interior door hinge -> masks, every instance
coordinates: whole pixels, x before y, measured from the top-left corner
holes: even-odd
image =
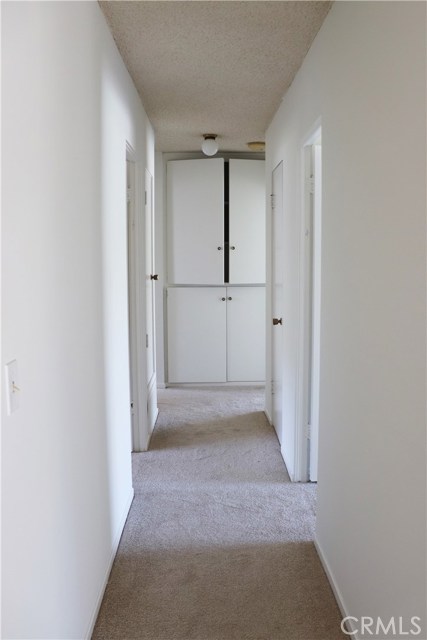
[[[274,211],[275,207],[275,195],[273,192],[272,194],[270,194],[271,203],[271,207]]]
[[[149,337],[147,333],[146,334],[146,348],[148,348],[149,344]]]
[[[308,191],[310,194],[314,194],[315,192],[315,181],[314,177],[311,177],[307,179],[307,185]]]
[[[145,205],[147,205],[147,191],[145,191]]]

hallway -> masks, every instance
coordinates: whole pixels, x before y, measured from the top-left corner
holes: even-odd
[[[313,545],[315,518],[315,485],[289,483],[274,432],[262,412],[264,391],[259,387],[200,387],[160,390],[159,397],[159,417],[149,452],[133,454],[135,498],[125,527],[93,636],[93,640],[127,639],[174,640],[332,640],[344,637],[340,630],[340,614]]]

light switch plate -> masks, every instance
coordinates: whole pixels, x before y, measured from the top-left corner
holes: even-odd
[[[13,360],[5,365],[6,392],[7,404],[7,414],[10,415],[20,407],[20,392],[17,365],[17,361]]]

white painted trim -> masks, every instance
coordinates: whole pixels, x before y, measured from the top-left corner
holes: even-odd
[[[133,386],[136,391],[133,396],[134,410],[134,417],[132,435],[132,451],[144,451],[150,436],[148,425],[147,413],[145,409],[147,405],[146,354],[145,340],[146,326],[145,275],[145,176],[143,164],[137,161],[131,146],[127,142],[126,149],[126,158],[133,165],[134,177],[134,185],[133,228],[131,236],[131,245],[130,250],[132,258],[131,268],[133,273],[132,283],[133,291],[133,299],[130,306],[134,316],[130,318],[131,336],[130,342],[133,356],[133,374],[135,378]]]
[[[316,535],[314,539],[314,544],[321,563],[329,582],[335,598],[343,618],[350,616],[347,606],[346,606],[340,589],[338,585],[320,544]],[[359,636],[350,621],[346,621],[346,626],[352,633],[351,638],[354,640],[359,640]]]
[[[157,401],[154,404],[151,397],[154,395],[157,400],[157,393],[156,374],[154,373],[151,379],[148,387],[147,396],[147,407],[153,407],[154,411],[148,417],[148,428],[145,442],[142,444],[141,451],[148,451],[150,442],[158,415],[159,411],[157,404]]]
[[[321,119],[319,118],[310,130],[301,147],[300,179],[301,199],[300,232],[299,261],[299,278],[298,282],[299,296],[298,323],[298,346],[296,379],[297,377],[296,398],[295,433],[295,468],[293,481],[305,482],[309,481],[309,441],[307,435],[308,378],[308,369],[309,365],[307,349],[309,324],[307,317],[308,303],[308,274],[310,251],[305,233],[307,226],[307,216],[310,212],[310,199],[306,184],[308,164],[311,164],[311,151],[312,145],[319,141],[321,136]],[[314,373],[317,384],[319,378]],[[317,302],[313,298],[312,305]],[[318,315],[321,310],[317,310]],[[315,344],[312,349],[316,349]]]
[[[129,168],[130,198],[129,202],[130,206],[130,214],[127,219],[128,255],[127,253],[128,269],[128,314],[129,336],[129,357],[131,401],[134,405],[130,412],[133,414],[132,423],[132,449],[134,450],[138,442],[138,426],[140,422],[140,400],[138,391],[139,389],[138,360],[138,325],[137,302],[137,289],[138,271],[136,257],[137,252],[136,229],[136,167],[135,154],[131,146],[127,142],[126,150],[127,174]],[[128,176],[126,176],[126,187],[128,190]]]
[[[129,512],[131,506],[134,498],[134,489],[132,488],[128,497],[124,511],[122,515],[118,529],[113,541],[112,548],[110,556],[99,593],[91,620],[88,626],[88,630],[84,637],[85,640],[89,640],[92,636],[96,622],[102,602],[111,571],[117,552],[120,541]]]
[[[257,381],[227,382],[207,382],[185,383],[167,383],[165,388],[196,387],[252,387],[265,388],[265,381]]]
[[[264,413],[270,425],[273,426],[272,418],[271,417],[269,412],[267,408],[264,408]]]

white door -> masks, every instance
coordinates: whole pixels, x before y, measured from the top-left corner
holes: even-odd
[[[217,382],[226,382],[226,287],[169,287],[167,291],[168,337],[168,379],[170,383]]]
[[[252,160],[230,159],[229,164],[229,282],[235,284],[260,284],[265,283],[266,273],[265,234],[265,162],[261,160]]]
[[[219,284],[224,282],[224,159],[214,159],[168,161],[167,166],[168,257],[169,284]]]
[[[273,317],[272,338],[272,380],[271,384],[273,423],[280,443],[283,444],[283,321],[283,248],[284,244],[283,235],[283,166],[282,161],[274,170],[272,176],[272,194],[271,198],[272,220],[272,306]]]
[[[227,380],[233,382],[258,381],[265,381],[265,287],[227,287]]]
[[[145,271],[146,293],[146,346],[147,394],[147,415],[149,428],[152,432],[157,416],[157,397],[155,339],[155,292],[154,290],[156,273],[154,275],[154,218],[153,195],[153,177],[147,169],[145,175],[145,245],[146,267]]]

